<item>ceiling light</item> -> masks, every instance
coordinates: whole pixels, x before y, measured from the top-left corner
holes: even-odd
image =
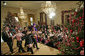
[[[49,18],[53,18],[55,15],[54,11],[53,13],[52,11],[49,15]]]
[[[20,13],[18,13],[19,18],[22,19],[26,19],[26,15],[27,16],[24,12],[22,7],[20,7]]]
[[[56,8],[56,3],[50,1],[46,1],[46,2],[41,4],[41,7],[42,11],[46,13],[49,17],[49,18],[53,18],[51,17],[55,16]]]
[[[6,2],[4,0],[3,5],[6,5]]]

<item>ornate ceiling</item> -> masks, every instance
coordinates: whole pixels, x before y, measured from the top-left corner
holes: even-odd
[[[18,8],[22,7],[26,9],[37,9],[41,8],[41,4],[46,1],[6,1],[7,4],[6,7],[14,7]],[[56,2],[56,5],[61,5],[69,3],[75,3],[79,1],[53,1]],[[3,6],[3,1],[1,1],[1,6]]]

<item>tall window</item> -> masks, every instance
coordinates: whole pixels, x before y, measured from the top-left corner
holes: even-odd
[[[33,25],[33,18],[31,16],[30,19],[31,25]]]
[[[54,25],[54,20],[51,20],[51,25]]]

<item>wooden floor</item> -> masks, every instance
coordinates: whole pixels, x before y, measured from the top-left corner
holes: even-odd
[[[17,43],[15,39],[13,42],[14,45],[13,46],[14,53],[12,54],[10,52],[8,47],[6,43],[4,42],[1,43],[1,49],[2,55],[52,55],[56,55],[60,53],[60,51],[56,49],[45,45],[40,43],[38,43],[38,45],[40,49],[38,50],[35,48],[33,48],[34,54],[29,53],[31,52],[22,53],[18,53],[18,46],[17,48],[16,44]],[[23,41],[22,45],[25,51],[27,50],[25,46],[24,48],[24,45],[25,41]]]

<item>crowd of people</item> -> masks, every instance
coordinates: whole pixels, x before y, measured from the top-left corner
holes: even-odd
[[[24,27],[24,29],[19,28],[21,27],[13,26],[10,27],[8,26],[5,27],[2,33],[2,40],[3,38],[4,42],[7,42],[7,44],[9,47],[11,53],[13,53],[13,40],[16,39],[17,39],[17,47],[19,47],[18,52],[30,52],[29,51],[33,54],[34,53],[32,47],[36,48],[38,51],[39,48],[37,42],[38,44],[38,42],[52,47],[57,48],[57,43],[58,45],[59,41],[62,41],[64,35],[65,36],[67,35],[63,33],[65,32],[62,30],[63,28],[64,27],[59,25],[55,26],[50,26],[46,25],[38,26],[36,24],[32,24],[34,25],[30,27]],[[25,45],[24,45],[27,49],[27,51],[25,51],[23,47],[22,46],[22,41],[25,40]]]

